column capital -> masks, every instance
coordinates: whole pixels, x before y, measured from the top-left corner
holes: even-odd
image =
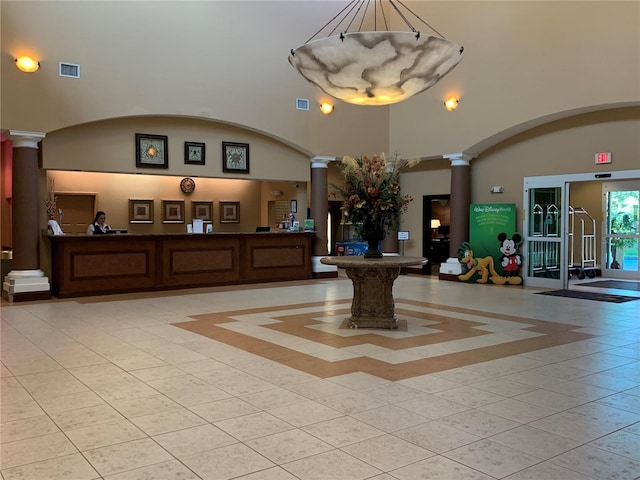
[[[315,156],[311,158],[311,168],[328,168],[328,163],[336,160],[336,157],[330,156]]]
[[[476,157],[467,154],[461,153],[453,153],[449,154],[443,154],[443,158],[450,160],[452,166],[469,166],[471,160]]]
[[[38,149],[38,144],[46,135],[45,133],[16,130],[9,130],[8,132],[14,148],[20,147],[24,147]]]

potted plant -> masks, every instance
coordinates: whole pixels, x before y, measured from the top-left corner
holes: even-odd
[[[390,159],[382,155],[374,155],[370,158],[364,155],[360,158],[345,156],[339,164],[339,168],[344,176],[345,182],[344,186],[331,185],[343,199],[342,209],[345,222],[350,222],[355,226],[356,232],[359,236],[368,242],[368,247],[364,258],[381,258],[382,254],[378,247],[379,242],[384,239],[387,232],[398,228],[401,214],[406,212],[409,203],[414,200],[410,195],[401,195],[399,178],[401,169],[407,166],[411,167],[418,163],[418,160],[403,160],[397,155]]]

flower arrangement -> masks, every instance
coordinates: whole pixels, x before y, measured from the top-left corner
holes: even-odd
[[[54,179],[49,177],[48,182],[48,190],[47,188],[48,197],[44,201],[48,218],[49,219],[54,219],[56,214],[57,206],[57,197],[55,196]]]
[[[401,169],[414,166],[418,163],[417,159],[405,160],[396,155],[388,160],[384,153],[380,155],[374,155],[370,158],[364,155],[360,158],[345,156],[339,164],[339,168],[345,179],[345,186],[332,185],[344,202],[342,209],[345,221],[353,223],[357,234],[364,238],[363,233],[372,228],[377,228],[385,232],[398,229],[401,214],[407,211],[408,205],[414,200],[410,195],[401,195],[399,179]]]

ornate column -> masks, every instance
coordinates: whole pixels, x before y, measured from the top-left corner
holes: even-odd
[[[314,278],[320,278],[333,277],[337,276],[337,267],[320,263],[320,259],[328,255],[328,230],[327,226],[328,210],[328,177],[327,170],[329,162],[334,161],[336,157],[322,156],[316,156],[311,158],[311,216],[314,220],[315,237],[313,238],[312,267]]]
[[[471,194],[470,171],[470,161],[475,157],[462,153],[456,153],[442,156],[451,161],[450,216],[451,220],[450,227],[450,238],[449,257],[447,261],[441,264],[440,271],[440,276],[454,275],[456,276],[462,273],[462,266],[459,262],[457,256],[457,249],[461,244],[469,239],[469,220],[470,216],[469,211]]]
[[[12,269],[5,278],[3,284],[3,295],[11,302],[37,300],[51,298],[49,281],[40,268],[40,211],[42,207],[38,192],[38,143],[45,137],[45,133],[10,130],[9,135],[13,145],[12,190],[12,240],[13,252]]]

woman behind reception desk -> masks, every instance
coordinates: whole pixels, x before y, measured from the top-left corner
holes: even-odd
[[[106,223],[106,215],[104,211],[98,211],[95,216],[93,222],[88,226],[87,231],[87,235],[92,235],[107,234],[110,228]]]

